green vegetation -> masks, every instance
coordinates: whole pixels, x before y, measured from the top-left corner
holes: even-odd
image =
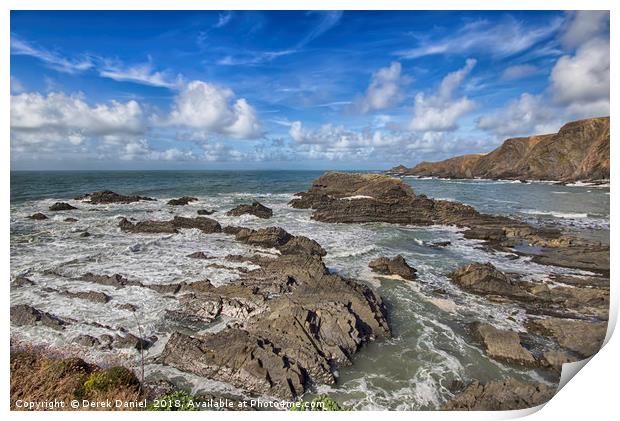
[[[292,411],[342,411],[347,410],[342,407],[333,399],[326,395],[319,395],[310,401],[306,401],[300,400],[294,404],[291,408]]]
[[[196,411],[200,408],[193,403],[197,400],[192,396],[182,391],[176,391],[157,398],[145,409],[148,411]]]
[[[139,382],[133,372],[123,367],[117,366],[105,370],[93,372],[83,385],[86,392],[107,392],[125,386],[138,386]]]

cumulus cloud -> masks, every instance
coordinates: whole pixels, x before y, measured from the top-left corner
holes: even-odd
[[[124,103],[113,101],[103,104],[89,105],[81,95],[67,95],[63,93],[52,92],[46,95],[38,93],[24,93],[11,96],[11,113],[10,117],[12,141],[34,144],[67,140],[77,144],[81,143],[81,139],[93,137],[105,139],[117,136],[134,136],[143,134],[145,130],[142,107],[134,100]]]
[[[135,139],[123,145],[118,155],[121,160],[128,161],[184,161],[196,159],[192,151],[182,151],[176,148],[171,148],[163,150],[157,150],[151,147],[146,139]]]
[[[575,48],[598,36],[605,34],[609,31],[610,15],[609,11],[572,11],[567,13],[569,15],[564,33],[561,38],[563,45],[569,48]]]
[[[364,113],[371,111],[386,109],[395,105],[402,101],[403,97],[401,90],[402,86],[410,81],[401,75],[401,64],[397,62],[393,62],[389,67],[382,68],[373,74],[370,84],[367,89],[365,94],[352,102],[352,109],[359,112]]]
[[[400,163],[442,159],[453,155],[476,150],[488,150],[496,146],[493,139],[468,139],[443,132],[427,132],[423,133],[402,131],[385,130],[373,127],[369,127],[359,130],[348,129],[342,125],[325,124],[315,128],[306,128],[301,121],[295,121],[290,126],[289,135],[293,142],[290,146],[290,154],[301,159],[340,161],[367,161]]]
[[[610,78],[610,47],[608,39],[596,38],[586,42],[578,48],[574,55],[564,55],[555,64],[550,77],[552,94],[556,103],[565,107],[571,115],[582,117],[609,114]]]
[[[165,124],[183,127],[226,135],[234,138],[247,139],[262,137],[261,125],[254,109],[244,98],[236,99],[233,91],[227,88],[223,88],[203,81],[195,80],[183,86],[175,99],[169,116]]]
[[[539,134],[556,132],[563,122],[558,117],[559,113],[558,110],[550,108],[541,95],[532,95],[528,93],[524,93],[517,99],[512,101],[505,107],[499,111],[493,114],[481,117],[477,122],[477,127],[484,130],[489,131],[497,135],[508,137],[520,135],[529,135],[533,133]]]
[[[415,95],[414,116],[409,126],[411,130],[418,131],[451,131],[457,128],[457,123],[460,117],[474,109],[475,104],[465,96],[458,98],[454,98],[455,91],[459,88],[463,81],[470,73],[476,63],[476,59],[468,59],[465,66],[457,71],[448,74],[442,81],[437,91],[434,95],[427,95],[421,92]]]

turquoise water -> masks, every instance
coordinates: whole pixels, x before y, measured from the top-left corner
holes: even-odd
[[[169,283],[209,278],[217,286],[234,280],[239,274],[233,270],[207,267],[208,263],[231,264],[223,259],[226,255],[252,253],[251,249],[222,234],[207,235],[191,229],[177,234],[125,234],[117,228],[119,216],[147,219],[169,219],[174,215],[195,216],[197,208],[216,209],[212,216],[223,224],[255,227],[280,226],[294,234],[305,235],[318,241],[328,251],[325,261],[330,269],[376,288],[388,306],[395,338],[367,345],[355,357],[354,366],[340,369],[337,387],[319,386],[317,391],[328,393],[354,409],[434,409],[451,396],[450,385],[453,381],[490,380],[509,376],[555,384],[557,377],[547,372],[508,366],[488,359],[467,334],[467,325],[474,321],[485,321],[504,328],[522,330],[526,314],[516,306],[491,303],[457,289],[447,280],[446,273],[471,261],[491,262],[503,270],[525,273],[537,279],[545,279],[551,272],[572,273],[568,270],[538,265],[504,253],[492,253],[479,247],[478,241],[464,239],[462,232],[450,226],[414,227],[383,224],[326,224],[310,220],[310,210],[292,209],[287,204],[296,192],[306,190],[322,172],[298,171],[190,171],[184,172],[140,171],[132,172],[12,172],[11,177],[11,274],[28,276],[38,284],[11,291],[11,303],[25,303],[79,322],[60,333],[43,328],[13,328],[11,333],[32,343],[65,348],[76,334],[110,334],[109,328],[92,326],[91,321],[136,332],[135,320],[130,313],[115,309],[114,302],[136,304],[145,336],[156,335],[159,340],[146,357],[157,357],[173,328],[165,316],[165,311],[177,307],[177,301],[143,288],[114,289],[66,280],[87,272],[106,274],[118,273],[148,283]],[[538,224],[554,224],[606,242],[609,237],[609,188],[475,180],[461,181],[405,178],[419,194],[467,203],[484,212],[507,214]],[[419,281],[405,282],[376,276],[367,268],[368,261],[379,256],[401,254],[418,270]],[[71,200],[75,195],[103,189],[155,197],[158,201],[119,205],[92,206]],[[217,389],[240,393],[228,385],[191,376],[156,364],[147,365],[147,376],[172,378],[197,392]],[[226,217],[225,210],[257,199],[274,210],[274,217],[264,221],[250,216]],[[65,297],[48,288],[59,290],[97,289],[112,296],[112,303],[98,304]],[[113,360],[138,364],[138,354],[129,350],[109,352],[80,349],[79,353],[94,361]],[[69,213],[50,213],[46,209],[57,200],[67,201],[79,208],[69,214],[79,220],[71,224],[64,222]],[[184,195],[197,196],[200,201],[179,207],[167,206],[165,200]],[[186,258],[187,254],[200,250],[216,258],[208,261]],[[49,214],[49,221],[33,221],[25,217],[39,211]],[[448,240],[452,244],[440,249],[428,246],[431,241]],[[80,234],[86,230],[92,235],[84,239]],[[222,327],[217,323],[207,329],[216,330]]]

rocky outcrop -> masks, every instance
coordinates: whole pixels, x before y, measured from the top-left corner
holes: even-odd
[[[364,285],[330,273],[320,257],[324,252],[317,243],[303,237],[293,236],[280,228],[273,227],[260,230],[235,229],[239,241],[261,247],[285,249],[293,241],[297,244],[287,253],[271,257],[261,255],[249,256],[230,256],[230,261],[247,261],[261,268],[242,273],[240,279],[216,288],[207,280],[184,286],[179,293],[181,308],[170,315],[179,320],[210,322],[219,317],[233,319],[224,330],[214,333],[194,335],[179,331],[173,334],[161,356],[161,361],[180,370],[228,382],[252,394],[275,396],[290,399],[300,396],[311,383],[336,383],[334,372],[337,365],[351,365],[351,356],[367,341],[391,336],[386,311],[380,298]]]
[[[581,280],[580,286],[568,286],[554,285],[551,289],[547,284],[530,280],[520,275],[501,272],[491,264],[472,263],[459,268],[448,275],[450,280],[469,292],[484,296],[489,299],[495,301],[507,300],[517,302],[529,312],[534,314],[557,315],[564,317],[594,317],[604,320],[608,318],[609,304],[609,293],[608,286],[601,285],[601,278],[590,277],[592,282],[588,283],[587,278]]]
[[[178,233],[178,229],[198,229],[207,234],[221,232],[221,227],[218,222],[210,218],[202,217],[190,218],[175,216],[172,220],[166,221],[157,221],[147,220],[134,223],[123,217],[119,222],[119,226],[122,231],[134,233]]]
[[[10,307],[10,322],[17,326],[25,326],[42,325],[57,330],[63,330],[69,322],[49,313],[40,310],[25,304],[15,305]]]
[[[49,208],[50,211],[61,211],[72,210],[77,209],[77,208],[65,202],[57,202],[52,205]]]
[[[528,324],[528,328],[532,330],[551,337],[556,340],[558,344],[564,348],[574,352],[584,358],[586,358],[598,352],[602,345],[607,331],[607,322],[592,322],[581,320],[551,318],[549,319],[539,319],[531,320]]]
[[[240,216],[245,214],[249,214],[264,219],[268,219],[272,217],[273,213],[272,209],[269,208],[256,201],[255,201],[250,205],[246,204],[242,204],[232,209],[225,214],[231,216]]]
[[[303,236],[293,236],[283,229],[278,227],[274,227],[262,228],[257,230],[246,228],[239,228],[228,231],[235,234],[235,239],[246,244],[268,248],[275,248],[283,254],[308,254],[312,255],[325,256],[326,252],[320,244],[313,240]]]
[[[486,384],[482,384],[476,381],[469,385],[462,391],[458,393],[445,404],[443,409],[448,410],[475,410],[479,411],[512,410],[530,408],[546,403],[553,397],[555,390],[547,385],[540,383],[524,383],[510,377],[509,379],[490,382]]]
[[[531,366],[535,365],[536,361],[534,357],[527,349],[522,346],[518,333],[511,331],[498,329],[491,325],[483,323],[477,323],[472,327],[476,336],[482,343],[486,353],[489,357],[497,360],[520,365]]]
[[[403,175],[430,176],[449,178],[483,178],[533,180],[590,181],[610,178],[610,121],[608,117],[581,120],[568,123],[555,134],[508,139],[498,148],[488,154],[459,156],[435,163],[423,162],[410,169],[404,169],[400,166],[394,168],[389,172]]]
[[[207,216],[212,214],[215,213],[215,210],[213,210],[199,209],[198,211],[197,209],[197,214],[203,216],[207,215]]]
[[[111,297],[103,292],[91,291],[79,291],[75,292],[69,291],[62,291],[61,294],[70,298],[76,298],[94,302],[104,304],[110,301]]]
[[[198,198],[194,197],[184,196],[177,199],[172,199],[167,202],[168,205],[179,206],[183,206],[195,201],[198,201]]]
[[[496,243],[512,243],[523,241],[542,246],[555,246],[568,244],[573,240],[561,235],[561,231],[548,229],[537,229],[527,224],[507,217],[482,214],[476,211],[473,207],[455,202],[431,199],[423,195],[416,195],[411,187],[399,179],[379,174],[363,174],[328,172],[315,180],[308,191],[297,193],[290,205],[295,208],[309,208],[314,210],[311,218],[324,222],[354,223],[381,222],[427,226],[435,224],[453,225],[470,228],[465,233],[466,237],[486,240]]]
[[[155,199],[148,197],[141,196],[135,195],[128,196],[119,194],[108,190],[103,191],[90,193],[76,197],[75,200],[81,200],[93,204],[126,204],[135,202],[140,201],[154,201]]]
[[[385,275],[395,275],[407,280],[416,280],[416,270],[408,265],[406,261],[401,255],[398,255],[393,258],[381,257],[371,261],[368,266],[375,272]]]

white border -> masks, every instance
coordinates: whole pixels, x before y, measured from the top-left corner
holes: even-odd
[[[235,10],[433,10],[611,10],[611,69],[618,69],[617,54],[612,54],[618,44],[616,10],[620,2],[596,0],[534,0],[480,1],[436,0],[429,2],[386,0],[306,0],[302,1],[264,0],[260,2],[245,0],[234,0],[203,2],[188,0],[167,1],[163,0],[140,1],[136,0],[91,0],[87,2],[71,0],[50,1],[36,0],[6,0],[2,2],[3,10],[0,17],[1,44],[0,85],[4,96],[1,116],[4,152],[2,156],[4,173],[1,185],[3,202],[2,212],[5,223],[2,227],[2,236],[5,240],[2,244],[5,291],[2,295],[4,318],[0,328],[6,341],[1,351],[4,364],[2,388],[0,394],[4,412],[12,417],[54,419],[67,417],[73,419],[82,418],[84,413],[21,413],[9,411],[9,277],[10,273],[9,262],[10,166],[9,152],[10,126],[10,76],[10,10],[73,10]],[[615,325],[618,306],[617,282],[613,263],[620,257],[616,247],[611,247],[612,277],[610,323],[608,334],[608,343],[587,364],[588,368],[580,372],[542,409],[506,412],[390,412],[381,416],[397,419],[425,419],[454,420],[507,419],[520,417],[535,412],[529,419],[542,420],[551,417],[564,420],[611,419],[618,408],[618,383],[620,347],[617,336],[609,338],[611,331]],[[152,412],[142,414],[132,412],[114,414],[120,417],[133,417],[140,415],[157,418],[174,416],[195,419],[213,418],[226,419],[250,417],[261,420],[294,417],[314,417],[310,412],[214,413],[174,413]],[[357,411],[345,413],[321,413],[321,417],[367,419],[375,416],[374,412]],[[611,172],[611,190],[615,189],[618,171],[616,164],[618,148],[613,140],[611,144],[612,165]],[[611,83],[611,98],[612,110],[618,96],[615,80],[612,76]],[[618,205],[616,194],[611,194],[611,215],[615,215]],[[87,415],[96,419],[108,418],[110,414],[99,412],[91,412]],[[612,244],[617,244],[618,237],[612,228],[611,235]],[[617,120],[611,111],[611,126],[615,129]]]

